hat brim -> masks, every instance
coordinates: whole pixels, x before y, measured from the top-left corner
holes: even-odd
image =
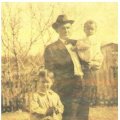
[[[56,22],[52,24],[52,28],[56,30],[59,26],[69,23],[72,24],[74,23],[74,20],[66,20],[68,21],[60,22],[61,23]]]

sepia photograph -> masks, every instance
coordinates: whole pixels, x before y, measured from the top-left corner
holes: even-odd
[[[2,49],[1,56],[1,116],[2,120],[118,120],[118,2],[1,2],[1,45]]]

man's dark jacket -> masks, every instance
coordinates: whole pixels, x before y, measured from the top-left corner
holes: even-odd
[[[68,104],[66,100],[73,100],[68,98],[70,98],[70,95],[73,99],[73,90],[75,85],[74,84],[76,80],[75,78],[74,80],[74,66],[70,55],[65,46],[62,42],[62,41],[59,40],[51,44],[46,47],[44,55],[45,61],[45,67],[49,70],[53,72],[54,72],[55,76],[55,83],[56,81],[55,90],[60,94],[65,106],[67,105],[68,107],[65,108],[66,111],[70,111],[67,109],[73,109],[71,108],[70,107],[70,103]],[[86,103],[86,105],[81,106],[80,114],[81,118],[78,120],[88,120],[88,115],[89,107]],[[81,65],[86,66],[87,66],[87,64],[80,60]],[[71,40],[71,44],[74,45],[76,44],[76,42],[75,40]],[[70,83],[69,79],[73,81]],[[84,68],[88,68],[85,71],[89,68],[85,67]],[[65,84],[67,83],[67,87]],[[83,70],[84,73],[84,69]],[[62,85],[63,83],[64,85]],[[62,84],[61,83],[62,81]]]
[[[59,40],[51,44],[46,47],[44,55],[45,61],[45,66],[46,68],[54,73],[55,77],[56,80],[60,80],[62,78],[66,78],[68,79],[74,76],[74,66],[70,55],[65,46],[62,42],[62,41]],[[74,45],[76,41],[75,40],[71,40],[71,44],[73,44]]]

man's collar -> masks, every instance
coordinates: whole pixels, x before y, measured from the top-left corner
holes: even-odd
[[[66,40],[59,38],[60,41],[64,44],[65,44]]]
[[[64,40],[60,38],[59,39],[62,43],[66,45],[71,44],[74,46],[75,45],[76,45],[77,40],[70,39],[68,40]]]
[[[65,45],[72,44],[71,40],[70,39],[66,40],[59,38],[61,42]]]

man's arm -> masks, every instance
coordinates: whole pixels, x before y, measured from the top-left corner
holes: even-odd
[[[51,71],[55,70],[54,69],[54,58],[53,60],[54,56],[52,50],[50,47],[48,47],[45,49],[44,56],[45,64],[45,68]]]

